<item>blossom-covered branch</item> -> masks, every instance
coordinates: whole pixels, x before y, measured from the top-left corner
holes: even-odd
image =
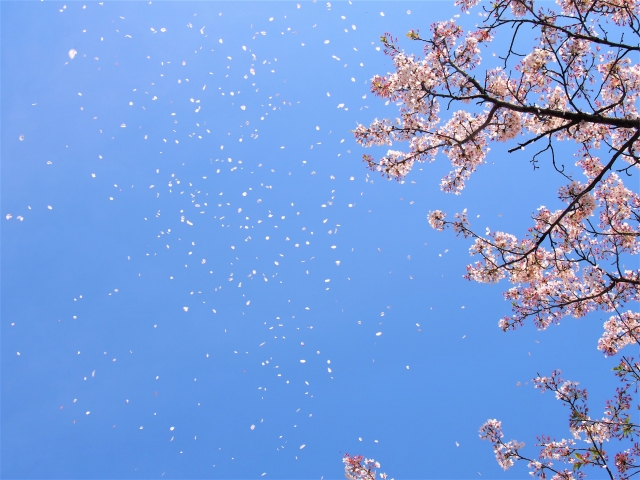
[[[610,478],[628,479],[640,472],[640,445],[637,440],[640,430],[640,426],[631,414],[632,400],[631,393],[636,392],[640,378],[640,363],[624,356],[615,370],[623,385],[616,389],[614,397],[606,402],[604,416],[600,419],[591,419],[586,401],[588,396],[586,389],[578,389],[578,383],[564,380],[560,377],[561,371],[555,371],[548,377],[538,376],[533,379],[534,385],[543,392],[547,390],[554,392],[557,399],[570,409],[569,428],[573,438],[557,441],[547,436],[539,436],[535,445],[541,447],[538,459],[529,458],[519,453],[525,444],[514,441],[504,442],[501,421],[489,420],[480,428],[480,438],[491,442],[498,462],[505,470],[513,466],[516,461],[526,461],[532,476],[543,479],[552,473],[552,478],[560,480],[580,479],[585,477],[582,467],[591,466],[605,470]],[[609,462],[610,458],[605,449],[605,443],[613,440],[629,440],[630,447],[615,454],[613,466]],[[553,462],[561,462],[571,469],[557,467]]]
[[[343,458],[343,460],[345,471],[345,477],[349,480],[376,480],[376,469],[380,469],[380,463],[372,459],[366,459],[361,455],[355,456],[351,456],[347,453]],[[388,478],[386,473],[380,473],[379,476],[381,480],[385,480]]]

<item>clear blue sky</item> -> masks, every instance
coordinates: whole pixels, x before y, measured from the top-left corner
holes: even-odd
[[[379,48],[379,36],[387,30],[398,36],[459,13],[450,2],[275,2],[1,2],[2,19],[2,331],[2,478],[262,478],[341,478],[344,452],[374,457],[395,478],[526,478],[523,466],[503,473],[494,460],[489,444],[478,440],[478,427],[488,418],[501,418],[506,434],[532,446],[539,433],[567,437],[567,413],[556,400],[533,389],[529,379],[557,368],[590,390],[592,410],[597,416],[615,383],[609,372],[614,363],[595,350],[604,319],[598,314],[538,333],[531,325],[517,332],[501,333],[496,322],[511,310],[500,294],[508,285],[479,285],[463,280],[469,243],[430,229],[425,218],[429,210],[458,211],[467,207],[476,228],[504,229],[521,236],[538,205],[556,206],[558,180],[547,163],[534,173],[526,156],[495,148],[459,198],[441,193],[437,185],[448,170],[446,158],[414,170],[402,185],[367,171],[360,158],[364,152],[353,140],[350,129],[396,111],[370,95],[368,79],[392,68]],[[462,18],[470,26],[477,17]]]

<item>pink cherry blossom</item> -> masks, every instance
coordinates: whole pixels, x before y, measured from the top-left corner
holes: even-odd
[[[376,470],[380,468],[380,463],[375,461],[374,459],[366,459],[361,455],[355,456],[351,456],[347,453],[343,458],[343,462],[345,467],[345,477],[349,480],[376,480]],[[388,479],[386,473],[380,473],[379,475],[380,479],[384,480]]]

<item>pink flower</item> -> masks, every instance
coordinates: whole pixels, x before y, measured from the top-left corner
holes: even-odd
[[[435,229],[441,231],[443,230],[445,225],[444,220],[446,218],[446,214],[439,210],[436,210],[432,212],[430,211],[428,215],[428,221],[430,226]]]

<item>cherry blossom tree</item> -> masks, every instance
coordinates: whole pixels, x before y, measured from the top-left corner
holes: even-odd
[[[368,168],[401,181],[416,163],[432,162],[441,151],[452,163],[452,171],[442,179],[441,190],[460,195],[471,175],[484,163],[493,142],[511,142],[509,153],[533,150],[529,157],[535,169],[542,160],[550,163],[565,184],[557,191],[562,208],[552,209],[542,206],[533,214],[531,227],[521,236],[499,231],[481,234],[472,229],[465,210],[449,217],[439,209],[428,213],[429,224],[437,230],[449,229],[473,242],[469,252],[478,260],[467,267],[466,279],[490,284],[505,279],[514,285],[503,294],[512,304],[512,313],[498,322],[503,331],[516,329],[530,320],[541,330],[567,316],[582,317],[599,310],[609,316],[596,347],[609,357],[628,345],[640,345],[640,313],[628,308],[640,298],[640,269],[634,268],[640,248],[640,196],[623,182],[638,186],[637,170],[640,165],[640,119],[637,108],[640,91],[640,0],[557,0],[556,5],[535,6],[533,0],[497,0],[477,7],[478,0],[455,0],[465,14],[475,7],[483,21],[468,32],[453,19],[432,24],[430,35],[424,36],[414,29],[406,34],[409,40],[420,43],[422,56],[406,53],[388,32],[380,38],[396,71],[372,78],[371,93],[400,105],[398,118],[376,120],[369,126],[358,125],[354,132],[356,141],[364,147],[409,143],[405,150],[390,150],[379,159],[364,155]],[[569,425],[574,439],[557,441],[544,437],[537,438],[541,451],[538,461],[521,455],[522,444],[515,441],[504,442],[500,421],[490,420],[481,427],[481,438],[491,441],[499,464],[506,470],[517,460],[527,460],[533,477],[582,478],[584,465],[602,467],[611,478],[630,478],[640,471],[640,445],[633,440],[640,432],[640,426],[632,422],[629,412],[640,380],[640,363],[624,356],[615,370],[623,384],[606,406],[602,420],[590,419],[586,403],[587,393],[572,382],[561,380],[559,372],[533,379],[537,389],[552,391],[571,411]],[[574,143],[574,166],[566,166],[555,156],[559,141]],[[614,455],[614,466],[603,446],[610,439],[625,440],[631,447]],[[503,49],[499,57],[482,60],[494,37]],[[566,462],[570,469],[557,469],[550,460]]]

